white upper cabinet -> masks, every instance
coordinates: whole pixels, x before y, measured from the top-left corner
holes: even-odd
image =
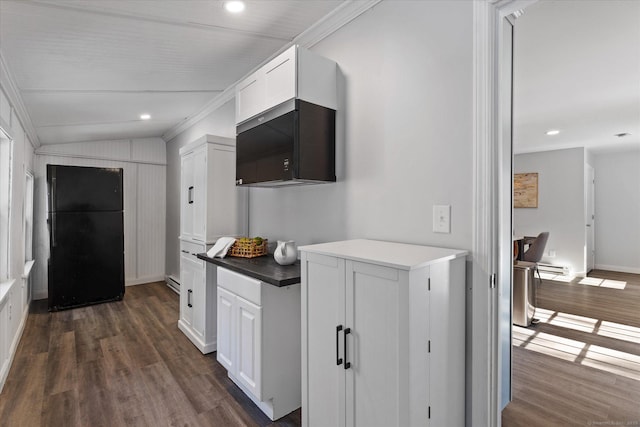
[[[293,46],[270,62],[264,68],[265,109],[278,105],[283,102],[296,97],[296,53],[295,46]]]
[[[336,63],[298,46],[294,45],[273,59],[241,82],[236,87],[236,123],[241,123],[270,109],[284,102],[295,98],[333,109],[337,109],[336,75],[337,71]]]

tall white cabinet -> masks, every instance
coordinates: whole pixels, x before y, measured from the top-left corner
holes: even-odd
[[[216,350],[216,299],[215,268],[207,266],[205,262],[197,258],[197,254],[206,252],[220,236],[234,236],[246,233],[246,190],[235,186],[235,140],[211,135],[206,135],[180,149],[181,163],[180,256],[180,318],[177,325],[202,353],[209,353]]]
[[[302,307],[302,420],[304,426],[463,426],[465,419],[464,383],[465,379],[465,251],[368,240],[353,240],[301,247]]]

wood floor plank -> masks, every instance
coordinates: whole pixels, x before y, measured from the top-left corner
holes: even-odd
[[[245,423],[235,410],[234,411],[226,401],[223,401],[218,403],[215,407],[203,413],[199,414],[198,419],[200,426],[205,427],[225,427],[231,425],[241,427],[253,427],[258,425],[255,423]]]
[[[11,426],[15,425],[34,426],[40,425],[42,412],[41,409],[44,396],[45,382],[45,376],[40,374],[46,371],[48,355],[45,352],[15,359],[13,369],[15,368],[16,375],[8,378],[4,388],[12,390],[13,394],[13,399],[0,399],[0,426]]]
[[[49,395],[66,391],[73,390],[77,385],[75,346],[75,335],[73,331],[69,331],[60,333],[57,338],[51,337],[49,342],[48,361],[46,373],[45,395]]]
[[[77,390],[73,389],[46,396],[43,403],[42,416],[42,425],[48,427],[60,427],[58,426],[72,427],[81,426],[80,421],[79,398]]]

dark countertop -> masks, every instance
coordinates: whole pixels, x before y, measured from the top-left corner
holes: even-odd
[[[296,261],[294,264],[283,266],[278,264],[274,259],[272,254],[262,256],[253,258],[245,258],[228,256],[224,258],[210,258],[205,253],[201,253],[196,256],[203,260],[216,265],[256,279],[272,285],[280,287],[300,283],[301,279],[300,260]]]

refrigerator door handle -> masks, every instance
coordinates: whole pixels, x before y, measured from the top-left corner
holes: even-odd
[[[52,215],[51,216],[51,245],[52,247],[56,247],[56,215],[54,214]]]
[[[193,192],[194,186],[190,186],[188,189],[188,202],[189,204],[193,204]]]
[[[49,208],[50,212],[55,212],[56,210],[55,203],[56,197],[55,199],[56,189],[56,180],[57,182],[55,175],[54,175],[51,180],[50,204]]]

